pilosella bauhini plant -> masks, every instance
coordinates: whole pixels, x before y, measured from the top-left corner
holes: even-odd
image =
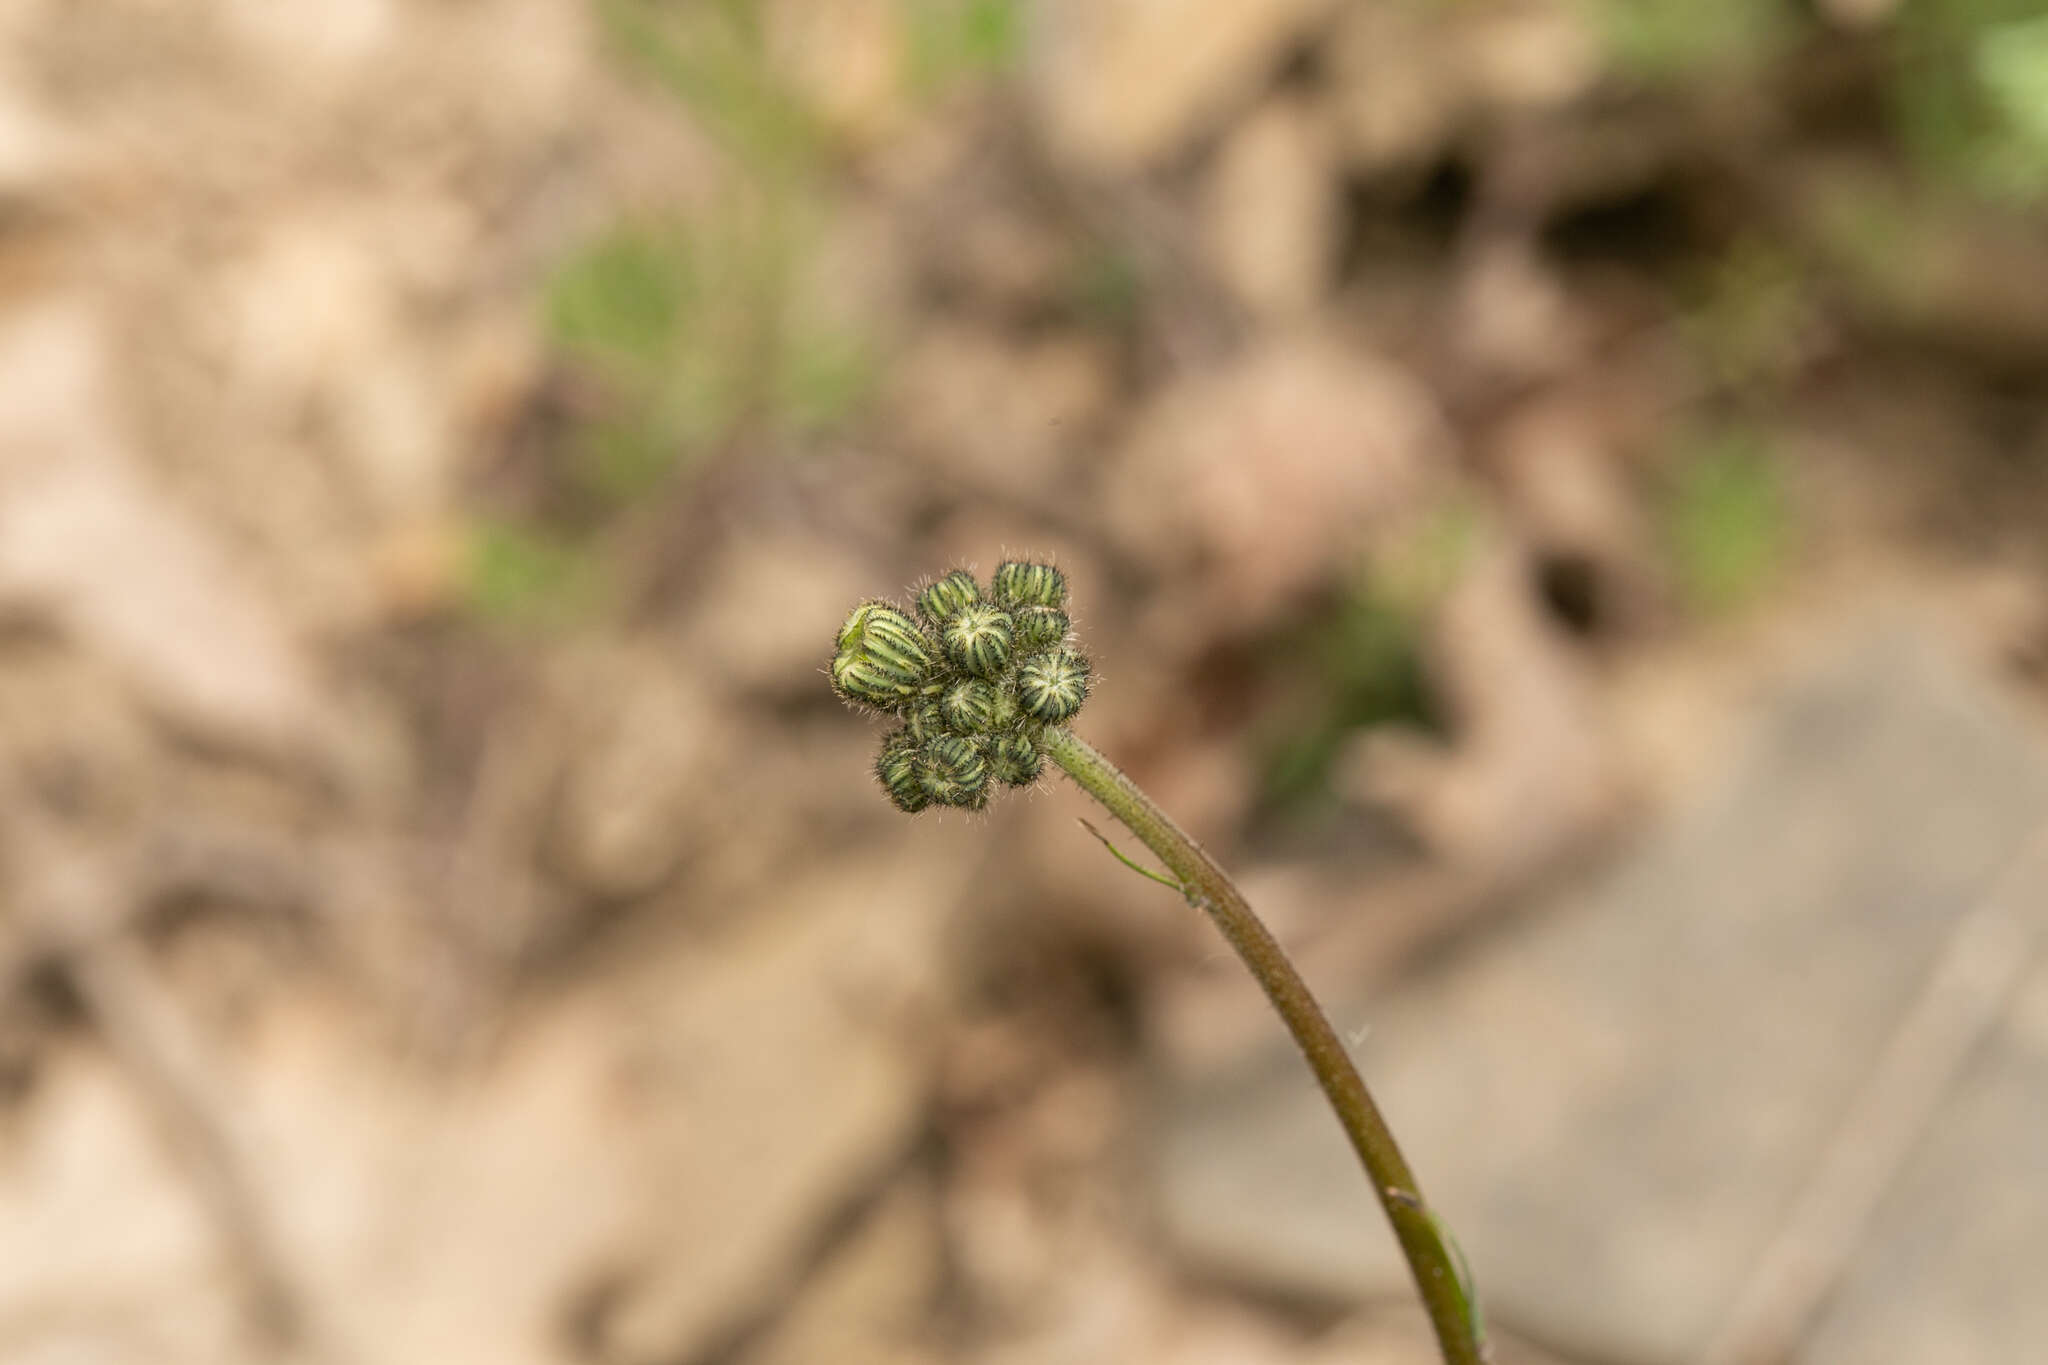
[[[1065,577],[1051,564],[1009,560],[998,566],[986,590],[967,570],[954,570],[923,586],[911,611],[877,599],[856,606],[840,630],[829,676],[842,699],[897,722],[881,742],[874,774],[895,807],[911,815],[935,806],[982,810],[998,787],[1029,786],[1050,761],[1105,807],[1164,863],[1171,875],[1151,873],[1208,915],[1258,981],[1296,1041],[1349,1138],[1402,1247],[1448,1365],[1475,1365],[1489,1358],[1470,1282],[1440,1219],[1433,1213],[1343,1044],[1276,940],[1215,862],[1108,759],[1067,728],[1089,697],[1091,665],[1072,642]]]
[[[928,584],[918,595],[914,615],[880,600],[857,606],[840,631],[830,674],[839,694],[855,705],[893,715],[902,723],[883,739],[875,772],[892,803],[908,814],[936,805],[982,810],[996,785],[1027,786],[1042,772],[1048,731],[1074,717],[1088,696],[1089,661],[1069,644],[1065,578],[1052,566],[1009,562],[999,568],[987,595],[968,572],[959,569]]]

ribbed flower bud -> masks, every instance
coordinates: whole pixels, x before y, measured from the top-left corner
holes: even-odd
[[[830,673],[835,686],[848,699],[885,709],[897,709],[932,684],[939,667],[930,641],[912,618],[886,603],[868,602],[856,607],[840,630]]]
[[[858,604],[847,617],[838,634],[836,641],[836,650],[842,653],[858,649],[871,622],[880,614],[897,610],[888,603],[877,600],[869,600]]]
[[[990,605],[975,603],[963,607],[947,621],[943,629],[945,651],[950,661],[965,672],[984,678],[995,678],[1008,666],[1013,646],[1013,625],[1010,615]]]
[[[929,678],[934,666],[932,643],[915,621],[903,612],[888,608],[873,613],[866,624],[863,646],[869,657],[906,680],[921,684]]]
[[[1025,732],[1000,735],[991,746],[991,772],[997,780],[1014,787],[1026,786],[1036,780],[1043,768],[1043,757],[1033,739]]]
[[[997,567],[992,580],[992,596],[998,606],[1010,611],[1025,606],[1056,608],[1064,606],[1067,589],[1063,574],[1052,565],[1017,561],[1005,561]]]
[[[1070,627],[1070,622],[1065,612],[1057,608],[1027,605],[1011,609],[1015,639],[1020,653],[1035,653],[1062,643]]]
[[[909,691],[887,671],[864,655],[842,653],[834,657],[831,667],[831,676],[834,687],[846,700],[883,710],[891,710],[905,704]]]
[[[1014,685],[1006,681],[997,686],[997,703],[991,731],[999,733],[1017,728],[1024,719],[1015,695]]]
[[[1026,660],[1018,671],[1016,683],[1019,704],[1028,716],[1048,724],[1060,724],[1076,714],[1088,695],[1089,663],[1078,651],[1063,646]]]
[[[939,701],[928,699],[921,699],[905,707],[902,713],[906,720],[908,733],[920,744],[940,734],[948,732],[949,728]]]
[[[997,728],[1002,709],[1002,694],[992,683],[979,679],[966,679],[951,685],[941,697],[940,705],[945,722],[955,731],[982,734],[990,733]]]
[[[928,584],[919,595],[916,605],[924,618],[935,626],[943,626],[964,608],[980,601],[981,595],[979,587],[971,573],[963,569],[956,569]]]
[[[981,744],[969,737],[958,735],[941,735],[926,743],[920,752],[918,763],[919,776],[925,791],[934,803],[973,809],[984,807],[988,797],[990,770]]]
[[[905,813],[916,813],[930,805],[930,797],[919,777],[920,742],[906,728],[895,731],[884,740],[875,765],[876,776],[892,802]]]

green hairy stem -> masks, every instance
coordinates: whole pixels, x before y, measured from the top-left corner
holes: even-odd
[[[1295,1039],[1365,1169],[1407,1259],[1448,1365],[1476,1365],[1490,1359],[1476,1307],[1439,1219],[1428,1209],[1416,1180],[1345,1047],[1286,954],[1231,881],[1200,846],[1104,755],[1067,729],[1048,726],[1040,743],[1045,754],[1142,841],[1175,874],[1189,903],[1205,911],[1258,982]]]

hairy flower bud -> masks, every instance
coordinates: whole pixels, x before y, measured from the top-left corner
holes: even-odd
[[[1070,622],[1065,612],[1057,608],[1027,605],[1013,608],[1011,612],[1016,643],[1021,653],[1035,653],[1061,643],[1070,629]]]
[[[951,685],[941,697],[940,706],[945,721],[956,732],[988,734],[997,728],[1002,708],[1002,694],[992,683],[979,679],[967,679]]]
[[[980,589],[971,573],[963,569],[956,569],[933,581],[918,595],[917,606],[923,617],[935,627],[944,625],[964,608],[980,601]]]
[[[836,649],[841,653],[857,650],[863,640],[869,625],[878,615],[897,610],[888,603],[877,600],[868,600],[857,605],[846,619],[837,636]]]
[[[893,609],[873,613],[868,621],[863,642],[865,652],[878,663],[908,681],[921,684],[929,678],[934,665],[930,640],[911,617]]]
[[[996,604],[1007,610],[1028,606],[1058,608],[1064,605],[1067,589],[1063,574],[1052,565],[1017,561],[1005,561],[997,567],[992,579],[992,595]]]
[[[984,678],[995,678],[1008,666],[1013,647],[1013,624],[1009,614],[989,605],[977,603],[962,607],[942,628],[946,654],[953,664],[967,673]]]
[[[844,653],[834,656],[831,667],[831,679],[836,690],[849,701],[882,710],[892,710],[904,704],[911,690],[907,688],[886,670],[864,655]]]
[[[904,708],[903,713],[905,717],[909,734],[920,744],[949,730],[941,705],[937,700],[921,699]]]
[[[1076,714],[1088,695],[1089,663],[1078,651],[1063,646],[1026,660],[1018,671],[1016,683],[1019,704],[1028,716],[1048,724],[1061,724]]]
[[[1016,698],[1013,680],[1006,680],[997,686],[996,710],[990,729],[993,734],[1015,729],[1025,720]]]
[[[931,642],[912,618],[886,603],[868,602],[856,607],[840,630],[830,674],[836,688],[852,701],[891,710],[904,705],[932,684],[939,667]]]
[[[905,728],[891,733],[883,743],[874,768],[878,780],[893,803],[905,813],[916,813],[930,805],[930,797],[920,779],[919,768],[920,742]]]
[[[1014,787],[1026,786],[1037,779],[1043,767],[1043,756],[1029,734],[1018,732],[999,736],[991,747],[991,772],[997,780]]]
[[[920,779],[931,800],[939,804],[979,810],[987,804],[990,771],[982,746],[974,739],[959,735],[941,735],[927,742],[920,751],[918,767]]]

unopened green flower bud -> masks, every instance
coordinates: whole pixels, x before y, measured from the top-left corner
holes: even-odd
[[[993,678],[1001,674],[1008,665],[1013,647],[1013,626],[1009,614],[989,605],[977,603],[963,607],[947,621],[942,631],[947,657],[960,669],[978,677]]]
[[[980,679],[966,679],[954,684],[941,696],[940,707],[947,723],[954,731],[966,733],[988,733],[996,728],[1001,710],[1002,695],[995,685]]]
[[[853,609],[839,631],[836,641],[836,649],[841,652],[857,650],[871,621],[879,614],[897,610],[889,604],[878,600],[869,600],[861,603]]]
[[[941,705],[937,700],[920,699],[905,707],[902,713],[906,719],[908,732],[920,744],[949,730]]]
[[[1024,718],[1016,698],[1013,682],[1007,681],[996,685],[996,708],[990,729],[993,734],[1017,728]]]
[[[929,679],[935,664],[931,640],[911,617],[892,608],[874,612],[867,623],[862,646],[870,657],[903,678],[920,684]]]
[[[1058,644],[1064,640],[1071,623],[1065,612],[1057,608],[1041,606],[1021,606],[1011,609],[1015,639],[1020,653],[1035,653]]]
[[[987,804],[990,772],[981,744],[969,737],[958,735],[940,735],[925,744],[919,754],[918,771],[925,791],[934,803],[979,810]]]
[[[834,657],[831,667],[831,679],[836,690],[849,701],[883,710],[894,710],[907,702],[915,690],[902,682],[887,670],[864,655],[843,652]]]
[[[991,771],[996,779],[1010,786],[1025,786],[1036,780],[1043,768],[1043,756],[1029,734],[1018,732],[999,736],[991,747]]]
[[[911,617],[885,603],[868,602],[856,607],[840,630],[831,674],[835,687],[851,700],[885,709],[897,708],[931,685],[940,666],[931,642]]]
[[[930,797],[919,777],[919,757],[921,744],[905,727],[894,732],[884,740],[875,765],[876,777],[894,805],[906,813],[917,813],[929,805]]]
[[[919,595],[917,605],[924,618],[935,626],[943,626],[964,608],[980,601],[980,590],[972,574],[963,569],[956,569],[937,579],[925,587]]]
[[[1026,660],[1018,671],[1016,687],[1019,703],[1028,716],[1048,724],[1061,724],[1078,712],[1087,697],[1090,667],[1085,656],[1069,647],[1062,646]]]
[[[1052,565],[1017,561],[1005,561],[997,567],[992,579],[992,596],[997,605],[1007,610],[1025,606],[1056,608],[1064,605],[1067,589],[1063,574]]]

